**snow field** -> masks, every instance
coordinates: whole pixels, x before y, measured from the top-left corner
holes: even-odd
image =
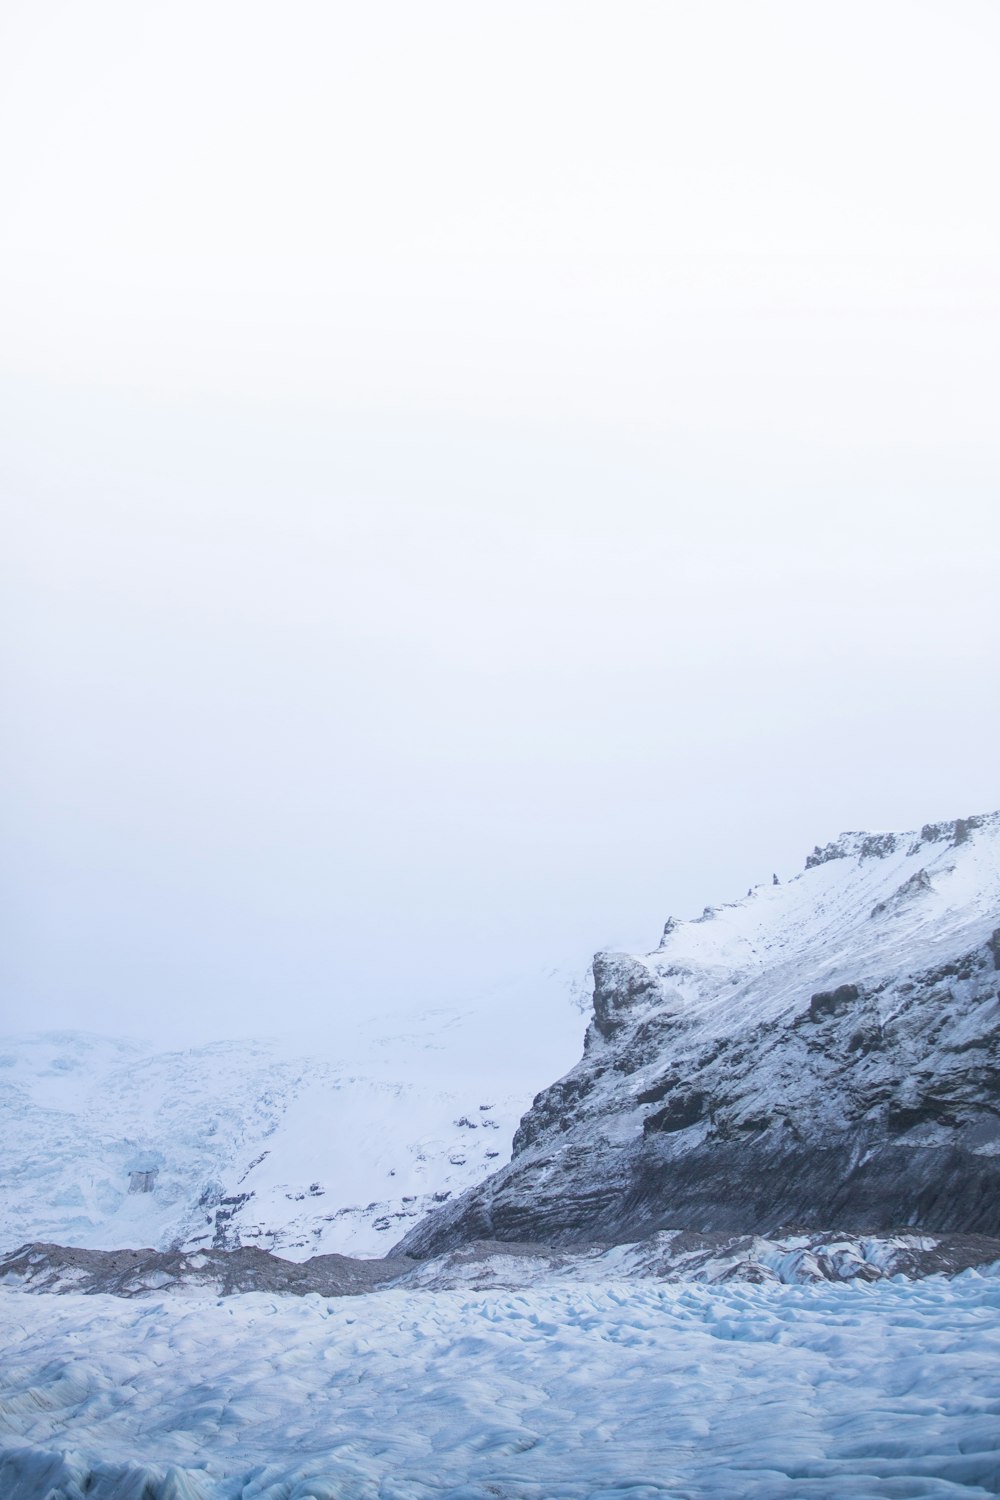
[[[200,1500],[592,1500],[715,1497],[779,1500],[996,1496],[1000,1489],[1000,1277],[969,1272],[951,1280],[810,1286],[595,1284],[485,1293],[393,1291],[331,1301],[266,1296],[121,1300],[103,1296],[36,1297],[0,1288],[5,1351],[0,1369],[0,1495],[16,1500]]]

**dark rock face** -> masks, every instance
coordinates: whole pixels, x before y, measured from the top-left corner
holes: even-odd
[[[858,986],[853,984],[844,984],[831,991],[820,992],[813,995],[810,1000],[809,1019],[814,1022],[819,1022],[826,1016],[842,1015],[860,999],[860,992]]]
[[[594,992],[593,996],[594,1025],[602,1037],[607,1038],[615,1035],[638,1002],[657,998],[657,985],[655,977],[645,967],[630,960],[629,956],[621,954],[599,953],[594,958]]]
[[[662,1230],[771,1234],[784,1224],[871,1234],[902,1225],[938,1232],[1000,1234],[1000,816],[928,826],[920,834],[851,835],[811,857],[806,875],[686,924],[671,923],[658,952],[643,956],[604,953],[595,960],[594,1017],[578,1067],[538,1096],[518,1129],[511,1164],[425,1221],[398,1246],[416,1257],[438,1254],[471,1239],[542,1241],[555,1246],[632,1241]]]

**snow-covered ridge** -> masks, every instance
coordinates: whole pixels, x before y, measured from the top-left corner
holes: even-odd
[[[927,826],[915,833],[848,833],[809,856],[804,873],[785,884],[757,886],[744,899],[710,909],[692,923],[669,919],[658,949],[651,955],[629,955],[630,962],[648,967],[663,997],[697,1009],[706,1023],[714,1013],[723,1027],[732,1028],[747,1019],[766,1020],[797,1002],[804,988],[833,989],[842,983],[881,979],[903,967],[913,970],[935,967],[943,952],[966,952],[988,941],[1000,923],[1000,814],[996,813]]]
[[[902,833],[849,833],[810,856],[803,874],[784,884],[774,881],[690,921],[668,920],[658,949],[646,954],[597,954],[593,1017],[581,1063],[537,1098],[518,1130],[511,1165],[429,1220],[401,1243],[410,1254],[434,1253],[474,1236],[570,1242],[586,1238],[632,1238],[666,1227],[770,1232],[781,1223],[870,1231],[906,1224],[938,1230],[1000,1232],[1000,814],[990,813]]]
[[[806,860],[806,870],[833,859],[856,857],[860,859],[884,858],[904,847],[909,855],[918,855],[929,845],[943,842],[952,847],[964,843],[974,830],[988,826],[1000,816],[999,812],[924,825],[918,833],[854,831],[842,833],[838,839],[821,848],[817,846]]]

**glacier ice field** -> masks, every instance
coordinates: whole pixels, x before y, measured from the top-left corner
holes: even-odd
[[[253,1293],[222,1298],[195,1293],[124,1300],[104,1295],[33,1296],[0,1287],[5,1356],[0,1374],[0,1494],[7,1500],[427,1500],[690,1500],[704,1496],[766,1500],[863,1497],[988,1497],[1000,1494],[1000,1267],[953,1277],[808,1285],[606,1283],[487,1291],[393,1290],[328,1300]]]

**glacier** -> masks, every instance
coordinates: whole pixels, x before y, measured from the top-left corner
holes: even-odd
[[[584,1028],[575,975],[548,970],[509,981],[460,1008],[439,1006],[362,1016],[347,1010],[317,1036],[233,1039],[167,1050],[153,1042],[70,1032],[9,1036],[0,1041],[0,1129],[4,1158],[0,1182],[0,1250],[37,1238],[79,1247],[263,1247],[296,1260],[323,1253],[376,1256],[418,1219],[507,1160],[516,1125],[536,1090],[573,1061]]]
[[[6,1351],[0,1374],[0,1491],[7,1500],[407,1500],[734,1500],[954,1497],[983,1500],[1000,1492],[1000,1276],[969,1271],[955,1278],[813,1286],[578,1284],[484,1292],[393,1290],[356,1298],[241,1296],[124,1300],[103,1295],[34,1297],[0,1287]]]

